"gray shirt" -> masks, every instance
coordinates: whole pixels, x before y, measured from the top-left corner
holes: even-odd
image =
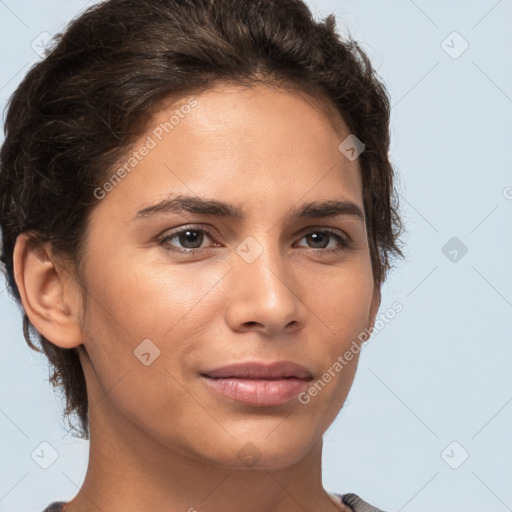
[[[331,493],[331,495],[337,498],[342,503],[346,505],[354,511],[352,512],[385,512],[380,509],[374,507],[366,502],[357,495],[353,493],[349,493],[341,495],[335,493]],[[47,507],[43,512],[62,512],[62,507],[66,502],[59,501],[61,502],[54,502]]]

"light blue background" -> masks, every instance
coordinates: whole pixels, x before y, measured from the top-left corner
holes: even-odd
[[[384,286],[381,313],[397,300],[404,309],[366,345],[348,402],[324,437],[324,485],[334,492],[355,492],[374,505],[390,511],[420,512],[463,511],[503,512],[512,509],[512,371],[512,321],[512,202],[503,191],[512,186],[512,4],[511,0],[469,2],[412,0],[380,1],[311,0],[307,2],[318,16],[336,13],[340,32],[349,31],[368,53],[390,92],[392,104],[392,160],[401,176],[397,184],[407,232],[405,236],[407,261],[399,264]],[[86,471],[88,443],[68,436],[60,419],[61,404],[47,383],[48,369],[42,357],[28,349],[22,335],[21,315],[0,284],[0,433],[0,511],[40,511],[53,500],[68,500],[76,494]],[[0,102],[1,108],[29,68],[39,58],[30,45],[41,32],[55,33],[88,4],[82,0],[22,1],[0,0]],[[57,447],[59,459],[46,471],[34,463],[29,454],[44,440]],[[470,46],[457,59],[450,57],[440,44],[455,30]],[[457,263],[449,260],[441,250],[451,237],[458,237],[469,250]],[[456,470],[444,461],[456,462],[464,449],[470,457]],[[453,35],[447,41],[454,53],[463,46]],[[455,440],[459,445],[443,459],[442,451]]]

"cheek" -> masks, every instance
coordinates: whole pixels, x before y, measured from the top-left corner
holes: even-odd
[[[309,296],[308,300],[311,308],[323,322],[326,328],[326,332],[336,340],[335,345],[342,343],[350,343],[353,337],[357,338],[358,334],[367,328],[374,290],[372,273],[369,261],[351,261],[333,271],[332,269],[322,278],[315,280],[315,285],[305,296]]]
[[[121,414],[145,429],[169,421],[175,416],[191,414],[183,409],[190,399],[180,382],[185,381],[181,372],[187,363],[187,337],[190,333],[180,332],[179,328],[187,322],[179,322],[184,315],[183,306],[175,302],[167,309],[168,302],[157,297],[159,289],[151,287],[148,281],[142,283],[132,276],[120,285],[107,286],[107,281],[94,289],[94,300],[90,294],[85,323],[85,345],[90,361],[87,380],[92,392],[91,405],[96,403],[105,408],[105,414]]]
[[[315,413],[325,418],[326,424],[330,424],[335,418],[350,391],[355,375],[365,335],[368,333],[368,325],[373,293],[372,275],[367,266],[360,266],[355,263],[350,267],[346,267],[326,282],[322,293],[318,292],[310,297],[312,308],[321,320],[323,335],[314,336],[310,335],[309,339],[316,345],[309,348],[322,365],[322,373],[310,387],[306,397],[315,409]]]
[[[202,271],[193,265],[181,265],[131,260],[124,258],[122,264],[113,264],[103,266],[90,281],[90,289],[97,297],[98,301],[119,324],[131,333],[134,338],[149,338],[162,339],[167,337],[173,330],[183,328],[183,324],[187,324],[194,329],[198,318],[203,318],[206,306],[215,294],[214,288],[222,278],[225,269],[215,266]],[[112,258],[113,263],[118,259]]]
[[[166,368],[179,379],[190,365],[195,345],[191,340],[201,339],[200,334],[211,330],[212,318],[217,315],[221,302],[215,295],[214,288],[224,273],[222,269],[211,268],[206,272],[196,272],[188,265],[176,266],[136,262],[129,259],[109,256],[103,259],[103,265],[96,264],[93,259],[89,258],[89,269],[97,268],[95,272],[89,271],[87,283],[89,292],[84,325],[85,345],[91,361],[103,389],[110,389],[122,377],[130,371],[130,380],[137,375],[142,382],[149,381],[169,380],[169,375],[150,371],[156,368]],[[153,361],[147,368],[139,358]],[[149,356],[141,355],[149,352]]]

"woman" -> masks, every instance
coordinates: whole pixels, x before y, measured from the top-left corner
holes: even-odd
[[[301,0],[110,0],[88,10],[71,24],[45,59],[30,71],[13,96],[8,110],[0,176],[2,257],[12,295],[23,306],[25,338],[32,348],[34,336],[54,368],[52,383],[63,387],[67,401],[66,414],[78,417],[78,430],[90,440],[89,466],[81,490],[70,502],[53,502],[45,511],[235,511],[379,511],[356,495],[325,492],[321,476],[322,437],[343,406],[353,380],[362,343],[368,338],[380,305],[381,289],[393,255],[402,255],[397,244],[401,229],[389,159],[389,104],[387,94],[359,46],[336,35],[334,16],[317,23]]]

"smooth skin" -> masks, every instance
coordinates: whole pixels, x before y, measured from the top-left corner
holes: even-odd
[[[202,371],[238,362],[290,360],[308,367],[317,381],[366,329],[372,329],[380,303],[380,291],[374,286],[365,222],[353,214],[330,217],[294,219],[290,214],[307,201],[350,201],[364,211],[360,165],[344,156],[337,147],[350,134],[340,117],[336,126],[324,107],[311,96],[258,84],[248,88],[220,84],[196,97],[197,104],[90,212],[84,272],[85,288],[80,287],[71,268],[54,256],[48,243],[35,247],[23,233],[15,247],[15,273],[25,310],[36,329],[55,344],[66,349],[83,345],[81,360],[87,381],[90,417],[90,458],[82,489],[65,507],[66,512],[198,511],[203,512],[332,512],[349,508],[332,502],[321,484],[322,437],[341,409],[352,384],[358,361],[358,354],[306,405],[296,399],[279,406],[254,406],[223,396],[206,385]],[[198,196],[231,204],[244,211],[241,219],[199,213],[164,211],[136,218],[138,211],[179,195]],[[131,149],[139,149],[186,99],[158,111],[146,134]],[[148,366],[133,353],[146,338],[161,352]],[[252,236],[262,253],[250,264],[237,251]],[[249,467],[237,453],[250,449],[258,461]],[[174,233],[183,228],[210,230],[186,236]],[[345,248],[335,234],[348,241]]]

